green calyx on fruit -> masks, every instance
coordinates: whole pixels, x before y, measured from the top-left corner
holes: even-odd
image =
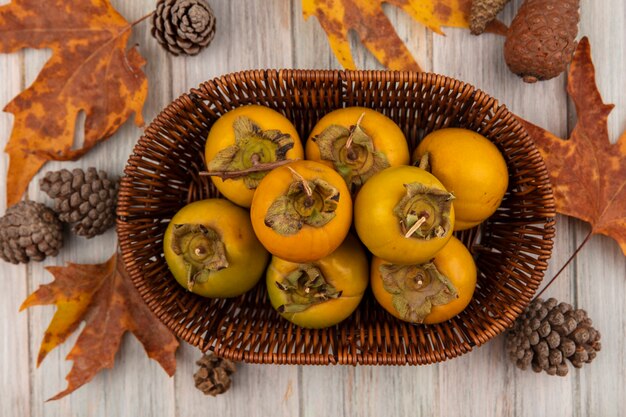
[[[227,259],[225,247],[218,233],[213,229],[200,224],[175,224],[173,228],[171,247],[174,253],[182,257],[185,263],[187,270],[187,286],[190,291],[196,283],[203,283],[207,281],[211,273],[221,270],[228,267],[229,263]]]
[[[291,162],[285,159],[287,151],[294,147],[294,142],[290,135],[277,130],[263,130],[251,119],[242,116],[237,118],[233,123],[233,127],[235,134],[235,144],[220,151],[212,160],[207,162],[208,171],[203,175],[218,176],[224,179],[241,178],[248,189],[255,189],[267,173],[275,167]]]
[[[345,180],[349,188],[353,192],[357,190],[375,173],[390,166],[384,153],[375,151],[372,139],[361,127],[360,123],[365,114],[364,112],[355,125],[348,128],[338,125],[331,125],[313,139],[318,145],[321,158],[333,162],[335,168]]]
[[[265,218],[265,225],[284,236],[296,234],[305,225],[318,228],[328,224],[335,216],[340,194],[336,187],[321,179],[306,180],[293,169],[289,167],[295,179],[290,185],[286,194],[278,198],[270,205]]]
[[[276,282],[277,287],[287,295],[288,302],[278,307],[279,313],[290,313],[301,312],[313,305],[321,303],[331,299],[335,299],[340,297],[342,293],[326,281],[319,268],[311,264],[301,264],[298,268],[290,273],[280,282]]]
[[[454,198],[453,194],[441,189],[427,186],[418,182],[414,183],[404,184],[406,191],[405,195],[394,208],[394,213],[399,219],[400,227],[402,232],[406,238],[415,238],[427,240],[432,238],[445,236],[451,228],[450,213],[452,202]]]
[[[379,269],[382,277],[384,289],[392,295],[392,304],[402,319],[415,323],[422,323],[431,310],[433,306],[445,305],[458,298],[457,290],[447,277],[440,273],[433,262],[420,265],[410,265],[406,266],[391,264],[382,264]]]

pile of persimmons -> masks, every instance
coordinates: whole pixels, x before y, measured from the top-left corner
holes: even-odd
[[[476,284],[476,268],[470,252],[452,233],[479,225],[498,208],[509,184],[506,164],[498,148],[481,134],[458,128],[446,128],[429,133],[410,156],[407,141],[401,129],[388,117],[371,109],[356,107],[334,110],[320,119],[311,132],[304,146],[293,124],[279,113],[267,107],[252,105],[229,111],[213,123],[205,147],[206,171],[223,197],[197,201],[182,208],[170,221],[163,242],[165,259],[175,279],[188,290],[205,297],[236,297],[251,289],[265,276],[270,303],[286,319],[305,328],[331,327],[348,317],[357,307],[370,283],[377,302],[393,316],[411,323],[438,323],[456,316],[470,303]]]

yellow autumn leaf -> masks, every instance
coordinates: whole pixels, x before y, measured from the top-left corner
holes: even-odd
[[[316,16],[327,35],[332,49],[342,66],[348,69],[356,69],[351,52],[347,32],[354,30],[361,41],[374,56],[386,67],[393,70],[407,70],[420,71],[420,67],[411,55],[382,10],[382,3],[391,4],[402,9],[414,19],[435,32],[443,35],[442,26],[468,28],[471,0],[309,0],[302,0],[304,18]],[[501,22],[493,22],[487,30],[502,34],[505,28]]]

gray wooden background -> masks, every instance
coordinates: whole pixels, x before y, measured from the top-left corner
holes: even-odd
[[[54,309],[40,306],[18,314],[19,303],[41,284],[52,280],[43,267],[68,262],[90,263],[106,261],[115,248],[114,231],[88,241],[69,236],[59,257],[25,266],[0,265],[0,416],[183,416],[420,416],[615,416],[626,413],[626,262],[615,241],[596,235],[547,294],[587,309],[602,334],[603,349],[593,364],[562,379],[518,370],[506,359],[502,336],[464,356],[442,364],[420,367],[327,367],[240,365],[232,390],[218,398],[205,397],[193,387],[194,362],[200,355],[192,346],[181,346],[178,355],[178,372],[170,379],[155,362],[148,359],[136,339],[126,337],[113,370],[101,373],[91,383],[61,401],[44,402],[63,388],[71,363],[64,360],[77,336],[51,353],[39,369],[35,367],[36,354]],[[228,72],[254,68],[335,68],[339,67],[316,20],[303,21],[300,0],[209,0],[217,16],[218,33],[211,47],[195,58],[169,57],[150,36],[148,21],[138,26],[132,38],[148,61],[146,69],[151,87],[144,111],[147,123],[174,98],[203,81]],[[447,37],[434,35],[392,6],[384,10],[424,69],[467,80],[496,97],[516,113],[563,136],[575,126],[576,114],[565,93],[566,76],[533,85],[525,85],[507,70],[502,55],[503,38],[489,35],[474,38],[467,31],[446,29]],[[599,86],[606,102],[617,104],[609,121],[613,142],[626,127],[626,2],[620,0],[582,1],[580,34],[590,36]],[[0,57],[0,105],[4,104],[32,82],[49,56],[49,51],[28,50]],[[95,166],[120,174],[141,130],[128,123],[113,138],[76,163],[50,163],[45,169]],[[559,268],[588,231],[587,224],[560,216],[555,248],[548,277]],[[154,1],[114,0],[113,4],[130,22],[153,10]],[[380,68],[375,59],[353,39],[355,60],[360,68]],[[11,127],[12,115],[0,112],[0,142],[7,143]],[[508,4],[503,20],[509,24],[521,0]],[[27,197],[44,203],[47,198],[32,184]],[[4,212],[5,180],[0,181],[0,210]],[[5,175],[8,161],[4,153],[0,159],[0,174]]]

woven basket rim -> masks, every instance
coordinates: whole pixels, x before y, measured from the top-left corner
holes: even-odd
[[[229,73],[206,81],[182,94],[163,109],[146,128],[129,157],[120,186],[120,196],[117,212],[117,228],[123,260],[133,283],[148,306],[177,336],[203,350],[214,350],[220,355],[235,360],[264,363],[336,363],[417,364],[437,362],[463,354],[485,343],[508,328],[529,303],[539,286],[551,255],[554,233],[555,205],[547,169],[538,151],[524,127],[507,108],[489,95],[467,83],[440,74],[403,71],[371,70],[315,70],[289,69],[248,70]],[[168,311],[163,309],[158,299],[154,299],[143,275],[143,268],[135,261],[128,232],[128,218],[131,205],[130,196],[133,190],[133,175],[151,136],[157,135],[159,128],[187,106],[193,105],[198,96],[206,95],[206,91],[216,86],[223,88],[250,79],[276,81],[277,86],[265,86],[270,89],[285,86],[285,80],[300,79],[313,79],[337,83],[357,80],[393,83],[417,83],[432,79],[446,88],[466,92],[478,103],[487,103],[493,108],[494,116],[505,116],[511,121],[509,128],[518,132],[517,138],[528,147],[528,157],[538,166],[533,174],[542,182],[542,199],[545,203],[545,223],[543,229],[548,232],[543,237],[547,242],[540,257],[542,265],[537,265],[530,273],[529,282],[524,292],[503,316],[490,319],[489,323],[468,337],[469,342],[463,346],[454,348],[454,352],[430,352],[431,357],[423,361],[400,360],[388,362],[376,360],[372,362],[342,361],[342,352],[334,351],[332,357],[316,361],[305,356],[296,360],[268,360],[257,355],[253,352],[241,352],[234,348],[206,343],[203,334],[198,335],[190,333],[187,328],[171,320]],[[224,109],[217,103],[216,111],[223,113]],[[465,331],[474,332],[473,328]]]

